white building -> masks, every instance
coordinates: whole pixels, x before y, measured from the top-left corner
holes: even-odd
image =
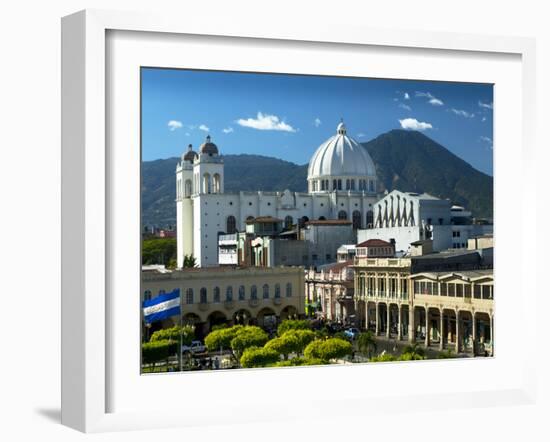
[[[176,168],[176,183],[178,267],[183,267],[184,255],[193,255],[201,267],[218,265],[218,237],[220,233],[230,234],[244,230],[246,221],[261,216],[269,216],[282,219],[287,224],[303,224],[310,220],[339,219],[349,219],[357,230],[373,222],[373,206],[378,199],[376,191],[378,187],[375,166],[366,149],[346,134],[346,126],[340,122],[336,134],[320,145],[310,160],[308,171],[308,192],[291,192],[287,190],[279,192],[239,192],[225,193],[224,188],[224,163],[217,146],[211,140],[209,135],[197,153],[193,151],[191,145]]]
[[[374,205],[374,221],[372,227],[358,231],[358,241],[362,242],[372,239],[379,239],[387,241],[394,241],[396,251],[409,252],[411,243],[428,239],[433,241],[432,246],[434,251],[439,251],[451,248],[467,248],[469,238],[476,236],[493,233],[493,225],[473,224],[470,212],[459,206],[451,206],[450,200],[442,200],[426,193],[422,194],[393,190]]]

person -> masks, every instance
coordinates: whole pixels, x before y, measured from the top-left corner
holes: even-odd
[[[218,356],[216,356],[214,360],[214,365],[216,370],[219,369],[220,365],[220,362]]]

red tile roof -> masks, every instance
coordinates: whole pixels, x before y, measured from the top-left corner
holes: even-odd
[[[370,239],[359,244],[358,243],[356,247],[382,247],[393,246],[393,244],[389,242],[383,240],[377,239]]]

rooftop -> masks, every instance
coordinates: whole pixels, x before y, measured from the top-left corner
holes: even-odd
[[[309,225],[351,225],[353,221],[346,220],[331,219],[327,220],[314,220],[308,221],[304,224]]]
[[[261,216],[246,221],[246,224],[263,223],[273,223],[282,222],[282,220],[281,219],[269,216]]]
[[[479,255],[477,251],[473,250],[463,249],[450,249],[442,251],[431,253],[424,255],[416,256],[412,256],[411,259],[416,260],[442,259],[449,259],[461,256],[473,255],[474,254]]]
[[[393,246],[393,244],[389,242],[379,239],[370,239],[368,240],[356,245],[358,246],[355,247],[384,247]]]

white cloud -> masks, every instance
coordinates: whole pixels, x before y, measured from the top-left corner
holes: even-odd
[[[426,92],[416,91],[415,93],[415,97],[429,98],[428,102],[433,105],[436,106],[442,106],[444,103],[441,99],[437,98],[430,93],[431,92]]]
[[[366,136],[366,134],[361,132],[357,134],[357,136],[358,138],[362,138]]]
[[[465,118],[473,118],[475,114],[471,113],[467,112],[468,111],[452,108],[449,110],[452,112],[456,115],[461,116]]]
[[[488,109],[492,110],[493,108],[493,103],[485,103],[481,101],[478,101],[479,108],[480,107],[484,109]]]
[[[190,136],[190,133],[188,132],[185,133],[186,136]]]
[[[491,138],[484,136],[480,136],[480,141],[487,144],[487,146],[491,149],[493,149],[493,141]]]
[[[314,123],[315,127],[319,127],[322,123],[320,119],[317,117],[316,119],[315,117]]]
[[[174,131],[183,127],[183,123],[181,121],[175,120],[171,120],[169,121],[168,121],[167,125],[170,131]]]
[[[404,94],[404,98],[405,100],[409,100],[410,99],[410,95],[406,92]]]
[[[202,124],[198,126],[199,130],[207,132],[211,131],[210,130],[210,128],[203,124]]]
[[[235,122],[241,126],[247,127],[259,130],[268,130],[290,132],[296,132],[297,130],[290,125],[281,120],[275,115],[264,114],[261,112],[257,112],[257,118],[240,119]]]
[[[486,117],[485,116],[481,118],[483,119],[480,121],[485,122],[486,121]]]
[[[398,121],[403,129],[421,131],[433,128],[431,124],[426,122],[420,122],[414,118],[406,118]]]
[[[234,132],[234,129],[232,127],[229,127],[222,129],[223,133],[227,134],[230,133]]]
[[[411,107],[403,103],[400,103],[398,106],[398,107],[406,110],[411,111]]]

